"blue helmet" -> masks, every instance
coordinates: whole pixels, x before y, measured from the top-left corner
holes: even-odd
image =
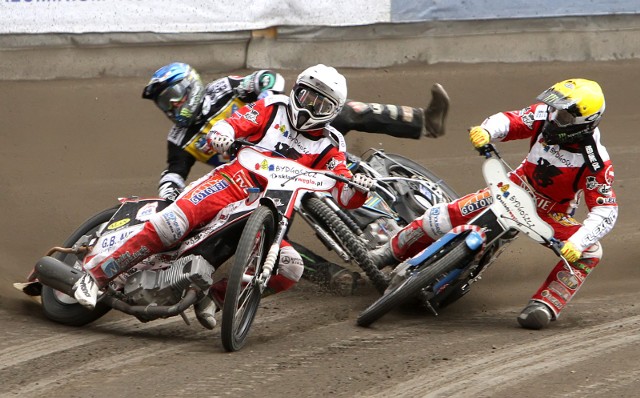
[[[179,127],[186,127],[192,124],[201,108],[205,90],[201,79],[198,73],[190,66],[184,63],[175,62],[162,67],[155,72],[149,82],[144,89],[142,96],[143,98],[153,100],[158,107]]]

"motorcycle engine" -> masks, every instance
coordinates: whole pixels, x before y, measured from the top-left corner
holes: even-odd
[[[193,285],[205,292],[213,283],[212,275],[215,270],[201,255],[190,255],[175,261],[170,267],[160,270],[144,270],[136,272],[129,276],[124,287],[124,294],[130,298],[136,305],[146,305],[153,304],[161,306],[176,304],[182,297],[186,288]]]

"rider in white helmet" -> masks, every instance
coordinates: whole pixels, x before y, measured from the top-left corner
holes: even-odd
[[[229,118],[220,121],[212,126],[201,146],[202,153],[226,153],[237,138],[255,143],[263,151],[277,153],[308,167],[321,170],[328,170],[353,180],[358,189],[339,181],[331,193],[337,203],[346,208],[357,208],[363,204],[374,181],[361,174],[352,175],[346,165],[345,142],[341,134],[328,125],[340,111],[346,99],[347,89],[345,78],[333,68],[318,64],[301,73],[290,96],[278,95],[268,96],[241,108]],[[110,281],[150,255],[160,252],[178,243],[196,227],[204,225],[216,216],[227,204],[247,199],[250,189],[265,189],[265,181],[233,159],[188,186],[172,204],[150,218],[140,230],[112,251],[85,258],[83,266],[86,272],[76,284],[74,295],[77,301],[89,308],[94,308],[101,289],[105,289]],[[293,287],[304,271],[301,256],[286,242],[282,243],[277,273],[270,278],[268,287],[275,293]],[[195,305],[196,315],[201,324],[210,329],[215,326],[216,296],[213,287],[207,296]]]
[[[259,70],[245,76],[225,76],[205,85],[196,70],[187,63],[173,62],[158,69],[143,90],[142,98],[153,100],[156,106],[174,123],[167,136],[167,165],[160,178],[158,185],[159,196],[172,201],[184,190],[190,171],[197,161],[216,167],[229,161],[229,157],[215,152],[206,153],[202,150],[206,135],[217,121],[231,116],[236,110],[265,96],[284,93],[285,81],[281,74],[268,70]],[[449,105],[449,99],[445,90],[437,83],[431,88],[432,98],[426,109],[386,104],[366,103],[346,100],[331,125],[344,134],[352,130],[390,135],[395,137],[417,139],[423,136],[436,138],[445,134],[445,120]],[[350,292],[360,281],[358,273],[345,272],[345,268],[330,262],[298,243],[290,242],[303,254],[307,271],[304,276],[345,293]]]

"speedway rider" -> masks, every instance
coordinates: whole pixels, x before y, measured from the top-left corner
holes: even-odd
[[[360,187],[356,189],[339,181],[331,193],[338,204],[346,208],[357,208],[364,203],[368,189],[373,185],[373,180],[362,174],[352,175],[346,166],[345,141],[341,134],[328,125],[340,111],[346,101],[347,87],[345,78],[333,68],[320,64],[307,69],[299,75],[289,97],[282,95],[272,95],[242,107],[231,118],[220,121],[211,127],[200,149],[205,154],[226,153],[235,139],[244,139],[254,143],[268,153],[275,151],[307,167],[328,170],[351,179]],[[179,243],[190,231],[209,222],[227,204],[245,199],[249,196],[248,189],[254,187],[263,189],[265,181],[245,169],[235,159],[216,168],[187,187],[173,203],[146,222],[143,229],[128,239],[113,252],[86,258],[84,264],[85,273],[75,285],[74,296],[79,303],[89,308],[94,308],[100,289],[105,288],[112,279],[147,257]],[[270,278],[268,287],[275,292],[286,290],[295,284],[302,275],[303,268],[300,256],[291,246],[284,244],[279,256],[288,256],[291,261],[279,261],[278,272]],[[214,328],[216,305],[208,295],[195,305],[196,315],[201,324],[210,329]],[[183,97],[175,97],[179,102]]]
[[[522,328],[541,329],[558,318],[559,314],[600,261],[602,254],[600,240],[613,228],[618,214],[616,195],[612,187],[614,180],[614,169],[607,150],[601,143],[598,125],[605,109],[605,100],[600,86],[596,82],[584,79],[570,79],[555,84],[536,97],[539,102],[520,110],[498,113],[484,120],[481,126],[470,128],[470,140],[477,149],[493,141],[506,141],[518,139],[530,139],[530,150],[523,162],[510,176],[512,182],[520,184],[521,178],[533,188],[536,199],[538,214],[553,227],[556,238],[565,241],[561,252],[571,265],[574,275],[567,269],[563,261],[559,261],[517,319]],[[435,206],[397,233],[387,245],[372,253],[373,260],[381,266],[389,265],[412,256],[454,227],[466,223],[490,204],[488,188],[449,203]],[[589,213],[582,224],[572,217],[583,195]]]
[[[226,76],[213,81],[205,86],[196,70],[187,64],[175,62],[158,68],[143,91],[142,98],[153,100],[174,124],[168,133],[167,168],[162,172],[158,187],[160,197],[174,201],[185,187],[189,172],[197,160],[217,167],[229,160],[224,154],[204,152],[202,148],[206,142],[206,136],[217,121],[230,117],[236,110],[267,95],[284,93],[285,79],[278,73],[267,70],[256,71],[246,76]],[[348,101],[330,125],[344,134],[351,130],[387,134],[397,137],[418,139],[423,135],[436,138],[444,134],[444,123],[449,105],[448,95],[438,83],[432,86],[432,100],[425,109],[402,106],[376,104]],[[301,245],[293,242],[306,259],[305,264],[310,272],[305,274],[319,280],[325,280],[333,288],[348,287],[349,293],[355,284],[355,275],[338,265],[327,262]]]

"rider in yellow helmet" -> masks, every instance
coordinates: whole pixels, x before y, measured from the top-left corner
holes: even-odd
[[[532,188],[536,199],[538,214],[553,227],[556,238],[564,241],[562,252],[573,270],[568,270],[563,261],[559,261],[517,319],[522,328],[541,329],[558,318],[559,314],[600,261],[602,254],[600,240],[614,227],[618,213],[616,195],[613,189],[614,171],[608,152],[601,142],[598,126],[605,108],[605,99],[599,84],[590,80],[577,78],[560,81],[537,96],[538,102],[519,110],[497,113],[484,120],[482,124],[470,129],[470,140],[475,147],[479,148],[491,142],[529,139],[530,149],[522,164],[510,175],[515,184],[524,179]],[[412,256],[454,227],[465,224],[491,203],[489,190],[485,189],[446,204],[436,205],[397,233],[386,246],[372,253],[373,260],[381,266],[391,264]],[[573,216],[582,197],[588,209],[586,218],[581,224]]]

